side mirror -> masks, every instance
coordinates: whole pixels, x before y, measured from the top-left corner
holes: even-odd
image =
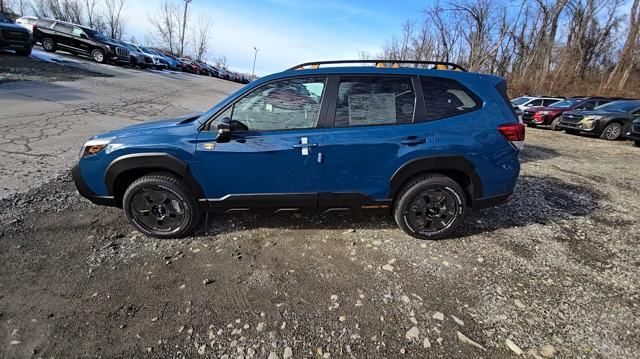
[[[229,117],[225,117],[220,120],[220,121],[217,127],[217,130],[218,134],[216,138],[216,142],[221,143],[230,142],[232,128],[231,124],[231,120]]]

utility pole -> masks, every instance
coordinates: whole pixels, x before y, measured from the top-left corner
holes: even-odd
[[[181,57],[185,56],[184,55],[184,40],[186,29],[186,25],[188,8],[188,4],[192,2],[192,0],[184,0],[185,2],[184,14],[183,19],[183,25],[181,37],[180,56]]]
[[[257,56],[257,54],[259,50],[257,47],[254,47],[254,58],[252,72],[252,77],[255,77],[255,67]]]

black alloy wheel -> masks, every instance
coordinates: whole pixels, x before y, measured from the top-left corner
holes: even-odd
[[[133,182],[125,192],[123,200],[123,206],[125,213],[131,224],[135,226],[138,230],[150,236],[161,238],[178,238],[189,234],[199,222],[201,212],[196,199],[184,181],[168,173],[158,173],[144,176]]]
[[[465,194],[459,184],[449,177],[439,174],[428,174],[413,179],[405,186],[398,196],[394,206],[394,215],[396,222],[407,234],[420,239],[438,239],[450,235],[460,224],[463,220],[466,210]]]

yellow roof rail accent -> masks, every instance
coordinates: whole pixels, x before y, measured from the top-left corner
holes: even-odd
[[[400,65],[397,63],[393,63],[392,66],[392,68],[400,68]]]
[[[386,67],[384,63],[380,62],[377,62],[375,66],[377,68],[384,68]]]
[[[437,70],[447,70],[447,66],[442,64],[437,64],[436,67]]]
[[[311,69],[317,69],[321,66],[318,64],[313,64],[312,66],[311,64]]]

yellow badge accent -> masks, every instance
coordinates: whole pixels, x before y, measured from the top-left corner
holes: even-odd
[[[204,149],[207,150],[215,150],[216,144],[214,143],[205,143],[204,145]]]

